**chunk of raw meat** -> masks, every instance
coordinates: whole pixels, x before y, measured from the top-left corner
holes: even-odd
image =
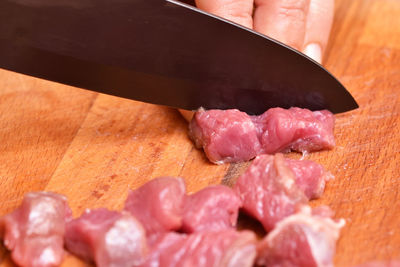
[[[189,134],[198,148],[203,148],[209,160],[214,163],[219,164],[230,162],[246,161],[251,159],[260,153],[261,146],[260,145],[255,125],[247,114],[238,110],[212,110],[206,111],[200,108],[195,114],[189,126]]]
[[[239,209],[241,205],[241,201],[237,194],[229,187],[221,185],[216,185],[207,187],[187,197],[185,201],[183,216],[183,230],[188,233],[200,231],[218,231],[231,228],[236,226]]]
[[[257,126],[261,145],[263,149],[263,153],[272,154],[278,152],[285,152],[291,150],[301,152],[309,152],[333,148],[335,144],[333,133],[334,125],[334,117],[332,113],[326,110],[318,111],[313,112],[307,109],[295,108],[286,109],[278,108],[271,108],[263,114],[259,116],[253,116],[253,121]]]
[[[94,261],[98,267],[127,267],[138,266],[142,264],[148,252],[147,242],[144,228],[132,215],[127,212],[120,213],[115,211],[111,211],[101,208],[94,210],[87,210],[82,216],[67,223],[67,229],[65,239],[67,249],[72,253],[88,261]]]
[[[258,251],[257,264],[264,265],[270,267],[329,267],[333,266],[333,257],[335,252],[336,242],[339,237],[340,230],[345,224],[344,220],[334,221],[331,218],[312,213],[311,208],[305,205],[299,213],[290,216],[277,223],[275,228],[258,244]]]
[[[206,231],[204,232],[197,232],[189,235],[174,233],[168,233],[161,235],[152,247],[151,253],[143,267],[161,267],[165,266],[172,267],[184,267],[188,266],[205,267],[240,267],[253,266],[256,255],[256,237],[254,233],[249,231],[238,232],[234,230],[223,230],[225,231],[213,232]]]
[[[150,252],[144,263],[141,267],[159,267],[168,266],[164,263],[174,263],[177,264],[182,256],[181,254],[177,253],[183,246],[188,235],[176,232],[166,232],[158,235],[152,235],[148,240]],[[170,266],[174,266],[173,264]]]
[[[309,160],[305,160],[285,159],[285,160],[289,167],[293,172],[295,176],[297,186],[302,190],[309,199],[315,199],[320,197],[324,191],[326,181],[334,178],[332,174],[326,171],[323,166],[315,162]]]
[[[189,126],[189,135],[194,141],[197,147],[203,147],[204,151],[211,162],[219,164],[227,162],[234,162],[247,161],[261,154],[273,154],[279,152],[286,152],[292,150],[302,152],[308,152],[333,148],[335,144],[333,135],[334,121],[334,117],[332,113],[326,110],[312,112],[311,110],[296,108],[285,109],[279,108],[273,108],[258,116],[250,116],[245,113],[235,109],[227,110],[212,110],[206,111],[202,109],[197,111]]]
[[[250,215],[254,217],[262,223],[266,231],[272,230],[277,222],[294,213],[299,205],[306,205],[308,200],[303,191],[297,185],[295,181],[295,177],[293,173],[287,165],[282,154],[276,154],[275,156],[271,155],[262,155],[257,157],[250,166],[238,179],[234,189],[243,201],[243,210]]]
[[[16,210],[0,219],[0,232],[4,241],[5,246],[12,251],[11,256],[14,262],[20,266],[40,267],[57,266],[61,263],[64,255],[64,238],[66,221],[71,218],[71,211],[67,204],[66,197],[61,195],[49,192],[33,192],[25,195],[21,205]]]
[[[184,182],[182,178],[166,177],[160,177],[152,180],[135,190],[130,192],[125,204],[125,210],[129,212],[142,223],[145,228],[147,235],[151,235],[168,231],[181,229],[182,223],[182,217],[184,201],[186,194],[186,190]]]

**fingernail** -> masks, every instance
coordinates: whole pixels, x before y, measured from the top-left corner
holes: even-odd
[[[305,48],[303,52],[308,56],[315,60],[316,61],[320,63],[321,63],[322,57],[322,50],[320,45],[316,43],[309,43]]]

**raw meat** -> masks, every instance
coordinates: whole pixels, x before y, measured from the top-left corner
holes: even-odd
[[[203,148],[209,160],[214,163],[219,164],[230,162],[246,161],[252,159],[260,152],[261,148],[257,135],[256,127],[249,116],[245,113],[238,110],[231,110],[227,111],[219,110],[212,110],[206,111],[200,108],[195,114],[189,125],[189,134],[198,148]]]
[[[273,154],[279,152],[286,152],[292,150],[302,152],[308,152],[333,148],[335,144],[333,134],[334,122],[334,118],[333,114],[326,110],[312,112],[311,110],[296,108],[285,109],[279,108],[273,108],[258,116],[250,116],[245,113],[235,109],[227,110],[212,110],[206,111],[202,109],[197,111],[189,126],[189,135],[194,141],[197,147],[203,147],[204,151],[211,162],[218,164],[229,162],[237,162],[249,160],[260,154]]]
[[[217,231],[231,228],[236,226],[239,209],[241,205],[241,201],[237,194],[230,188],[222,185],[216,185],[214,186],[209,186],[187,197],[185,201],[183,216],[183,230],[188,233],[200,231]]]
[[[166,232],[158,235],[152,235],[148,240],[150,252],[144,263],[141,267],[163,267],[168,262],[177,264],[182,256],[181,254],[177,253],[183,245],[187,236],[188,235],[180,233],[174,232]]]
[[[257,264],[264,265],[270,267],[329,267],[333,266],[333,257],[335,252],[336,242],[339,236],[340,229],[344,226],[344,220],[335,221],[330,218],[320,214],[321,210],[316,213],[312,213],[311,208],[305,205],[299,212],[284,219],[276,224],[276,227],[258,244],[258,251]]]
[[[134,191],[131,191],[126,201],[124,209],[129,212],[142,223],[145,228],[147,235],[151,235],[168,231],[181,229],[182,223],[182,217],[184,201],[186,194],[186,190],[184,182],[182,178],[166,177],[160,177],[150,181]]]
[[[303,191],[297,185],[295,181],[295,177],[293,173],[287,165],[282,154],[276,154],[275,156],[271,155],[262,155],[257,157],[250,166],[238,179],[234,189],[243,201],[243,210],[260,221],[264,227],[266,231],[272,230],[277,222],[294,213],[299,205],[306,205],[308,200]]]
[[[325,170],[322,165],[312,161],[306,160],[285,159],[288,166],[293,172],[295,176],[297,186],[304,192],[308,199],[315,199],[320,197],[324,191],[326,181],[334,178],[332,174],[326,171]]]
[[[204,267],[240,267],[253,266],[256,255],[256,237],[254,233],[249,231],[238,232],[234,230],[223,230],[225,231],[211,232],[207,231],[203,232],[197,232],[189,235],[174,233],[167,233],[160,236],[153,246],[150,256],[142,267],[185,267],[189,266]]]
[[[127,267],[138,266],[142,264],[148,252],[147,242],[144,228],[132,215],[127,212],[120,213],[101,208],[94,210],[87,210],[82,216],[67,223],[67,229],[65,239],[67,249],[74,254],[88,261],[94,261],[98,267]]]
[[[16,210],[0,219],[0,232],[6,247],[11,251],[11,256],[14,262],[20,266],[44,267],[45,266],[58,266],[62,261],[64,254],[64,237],[66,220],[71,219],[71,211],[67,204],[66,197],[61,195],[49,192],[33,192],[25,195],[21,205]]]
[[[302,152],[309,152],[333,148],[335,144],[333,133],[334,125],[334,117],[332,113],[326,110],[312,112],[306,109],[296,108],[285,109],[279,108],[271,108],[263,114],[259,116],[254,116],[253,120],[259,130],[259,137],[263,149],[263,153],[272,154],[278,152],[283,152],[292,150]]]

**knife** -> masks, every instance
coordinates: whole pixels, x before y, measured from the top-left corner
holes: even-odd
[[[306,56],[275,40],[234,23],[202,11],[192,6],[173,0],[0,0],[0,67],[9,70],[65,84],[131,99],[190,110],[194,110],[200,107],[224,109],[237,108],[250,114],[260,114],[269,108],[278,106],[286,108],[293,106],[308,108],[312,110],[328,109],[335,113],[344,112],[359,107],[352,96],[336,78],[320,65]]]

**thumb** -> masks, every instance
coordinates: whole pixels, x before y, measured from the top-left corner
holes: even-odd
[[[212,14],[219,16],[232,21],[246,27],[251,28],[253,27],[253,21],[252,17],[253,9],[253,0],[196,0],[196,6],[201,9]]]
[[[302,51],[309,56],[317,61],[321,63],[323,54],[327,44],[329,37],[333,19],[334,11],[334,0],[311,0],[307,18],[305,38],[304,39],[304,45]]]
[[[307,15],[310,2],[310,0],[255,0],[254,29],[264,34],[282,42],[298,50],[302,49],[304,42]]]

